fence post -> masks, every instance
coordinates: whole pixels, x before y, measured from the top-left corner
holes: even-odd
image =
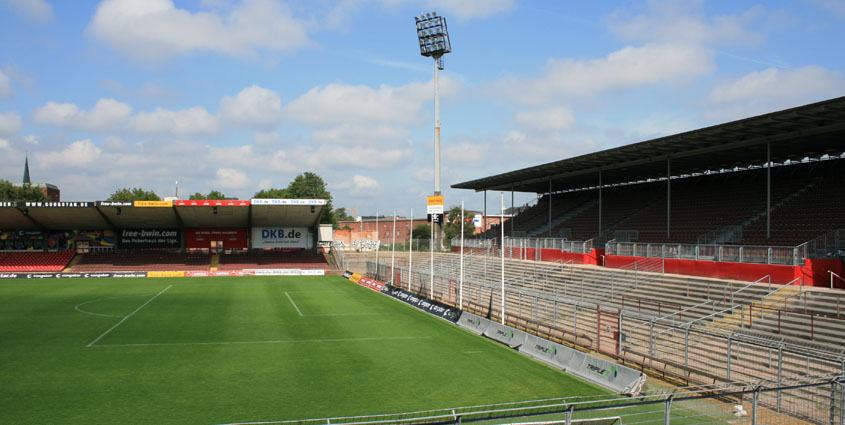
[[[654,337],[654,319],[653,317],[650,321],[649,332],[649,352],[650,356],[654,356],[654,344],[655,346]]]
[[[674,395],[670,395],[666,400],[664,403],[664,424],[666,425],[670,425],[671,413],[670,415],[671,406],[673,399]]]
[[[835,413],[836,399],[835,395],[836,391],[836,386],[837,382],[835,380],[831,382],[830,393],[830,410],[829,408],[830,416],[830,423],[833,424],[835,423]]]
[[[616,353],[618,357],[622,351],[622,333],[623,317],[623,313],[621,309],[619,309],[618,312],[617,336],[617,351]]]
[[[727,359],[726,378],[729,383],[731,380],[731,371],[732,355],[731,350],[732,352],[732,335],[728,335],[727,340]]]
[[[752,425],[757,425],[758,400],[761,388],[759,385],[755,390],[753,394],[752,415]]]
[[[572,421],[572,417],[574,409],[574,405],[570,404],[567,409],[566,411],[565,420],[566,425],[571,425]]]
[[[690,330],[689,325],[685,328],[684,349],[684,356],[685,366],[689,368],[689,338]]]
[[[782,380],[783,358],[783,345],[778,346],[778,368],[777,372],[778,384],[779,388],[777,392],[777,410],[779,413],[781,408],[782,392],[780,388],[782,385]]]

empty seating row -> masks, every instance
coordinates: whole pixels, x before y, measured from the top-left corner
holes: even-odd
[[[49,252],[13,252],[0,254],[0,271],[7,272],[55,272],[62,271],[76,254],[70,250],[65,251]]]

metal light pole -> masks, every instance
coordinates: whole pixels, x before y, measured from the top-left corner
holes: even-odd
[[[435,132],[434,196],[441,196],[440,138],[439,93],[439,71],[444,69],[443,55],[452,51],[445,18],[438,16],[436,12],[422,14],[415,18],[421,56],[433,57],[435,66],[434,73]],[[432,232],[437,240],[433,240],[433,245],[442,248],[442,226],[438,223],[432,223]]]

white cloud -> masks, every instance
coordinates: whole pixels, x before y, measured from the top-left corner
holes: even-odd
[[[339,166],[347,167],[352,166],[359,168],[381,170],[390,169],[409,164],[412,159],[412,149],[399,146],[394,147],[350,146],[327,146],[315,148],[307,146],[299,146],[287,152],[281,160],[295,170],[304,168],[316,170],[329,170]]]
[[[399,144],[408,139],[410,133],[404,128],[382,124],[368,125],[356,123],[345,123],[329,129],[320,130],[316,130],[312,132],[311,140],[318,143],[355,145],[356,144],[389,143],[394,145]]]
[[[33,135],[27,135],[23,137],[26,144],[36,145],[40,144],[40,142],[39,138]]]
[[[836,94],[845,91],[845,75],[837,71],[833,71],[817,66],[807,66],[796,69],[786,70],[772,68],[747,74],[733,81],[722,83],[712,90],[708,97],[709,101],[717,106],[711,114],[712,118],[716,120],[736,119],[800,105],[832,97]]]
[[[131,114],[132,108],[128,104],[112,99],[99,99],[91,110],[80,110],[77,105],[70,103],[59,103],[51,101],[35,110],[33,114],[33,121],[39,124],[55,126],[65,128],[72,128],[93,131],[109,131],[117,129],[124,124]]]
[[[14,135],[18,133],[22,127],[22,122],[21,117],[14,112],[9,112],[5,113],[0,113],[0,136],[10,136]]]
[[[224,189],[243,189],[251,184],[249,177],[244,173],[238,170],[231,168],[219,168],[216,173],[217,178],[212,182],[212,186]]]
[[[98,163],[102,150],[98,147],[89,139],[84,139],[72,143],[60,152],[48,152],[36,154],[35,158],[38,163],[39,168],[61,167],[65,168],[70,167],[74,167],[79,168]]]
[[[11,87],[10,80],[8,76],[4,73],[2,69],[0,69],[0,99],[9,98],[13,97],[15,93],[14,92]]]
[[[31,20],[43,22],[52,20],[54,14],[51,6],[45,0],[2,0],[0,3],[4,3],[8,7],[14,10],[18,15]]]
[[[220,132],[220,124],[217,116],[212,115],[203,107],[196,107],[177,111],[158,108],[153,112],[140,112],[129,119],[129,125],[132,130],[140,134],[169,134],[181,136],[196,135],[213,135]]]
[[[9,141],[7,139],[1,138],[0,139],[0,149],[5,149],[3,150],[9,149],[10,145]]]
[[[840,19],[845,19],[845,3],[841,0],[811,0],[811,2],[816,4],[822,8],[836,15]]]
[[[555,107],[531,109],[517,112],[516,117],[516,121],[525,126],[538,131],[552,131],[568,129],[575,123],[575,118],[571,109],[563,106],[555,106]]]
[[[548,63],[542,76],[534,78],[506,78],[493,85],[492,89],[495,94],[523,104],[534,105],[542,105],[568,97],[587,97],[611,90],[649,86],[704,75],[714,70],[712,52],[699,46],[687,44],[650,44],[638,47],[629,46],[611,53],[603,58],[585,60],[559,59],[553,60]]]
[[[380,183],[376,179],[366,176],[355,174],[351,180],[347,179],[337,183],[331,184],[330,189],[343,191],[347,195],[358,197],[367,197],[372,198],[378,196],[381,189]]]
[[[202,51],[218,52],[234,56],[255,56],[260,51],[290,51],[309,44],[305,25],[293,17],[285,5],[271,0],[244,0],[225,10],[223,15],[220,10],[192,12],[177,8],[171,0],[104,0],[98,7],[86,30],[88,35],[133,58],[144,60],[159,61],[176,55]]]
[[[234,98],[226,96],[220,102],[220,115],[226,120],[244,127],[273,128],[278,124],[282,112],[281,99],[274,91],[253,85],[240,91]]]
[[[278,132],[265,132],[267,133],[258,132],[259,133],[254,133],[252,138],[255,143],[261,145],[266,145],[278,142],[281,138]]]
[[[765,15],[765,7],[757,5],[740,14],[706,17],[702,11],[703,1],[675,0],[652,0],[647,3],[647,12],[633,16],[625,10],[617,9],[611,16],[609,21],[612,32],[624,40],[633,41],[687,43],[713,45],[756,45],[764,41],[764,35],[745,28]]]
[[[422,107],[424,103],[433,99],[433,82],[426,82],[397,87],[382,85],[376,89],[361,85],[330,84],[325,86],[317,86],[285,106],[285,113],[292,119],[312,125],[339,124],[349,122],[368,122],[402,124],[417,124],[424,118]],[[442,78],[440,82],[441,90],[451,96],[461,92],[460,84],[449,78]]]
[[[463,0],[459,1],[451,0],[429,0],[423,3],[428,7],[423,11],[433,10],[437,11],[444,16],[451,17],[453,16],[460,20],[479,19],[486,18],[493,15],[509,11],[515,8],[517,4],[516,0]],[[383,0],[387,4],[405,3],[413,3],[407,0]],[[419,3],[415,1],[414,4]]]
[[[490,146],[486,144],[476,143],[468,141],[460,141],[448,144],[443,150],[443,157],[445,161],[459,168],[464,167],[478,167],[486,164],[490,155]]]

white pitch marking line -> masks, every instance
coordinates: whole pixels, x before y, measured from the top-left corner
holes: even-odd
[[[292,304],[300,316],[304,316],[303,314],[294,301],[287,291],[285,294]]]
[[[482,353],[485,351],[467,351],[463,353],[467,354],[475,354]]]
[[[140,295],[134,295],[120,296],[104,298],[97,299],[83,302],[75,306],[74,309],[82,313],[99,316],[121,318],[125,316],[117,315],[105,314],[92,312],[79,308],[87,304],[114,299],[128,298],[132,297],[143,296],[147,294],[142,294]]]
[[[94,346],[88,346],[93,348],[106,347],[163,346],[182,346],[205,345],[231,345],[254,344],[280,344],[303,343],[322,343],[345,342],[357,342],[380,341],[400,340],[423,339],[429,339],[432,337],[424,336],[418,337],[396,337],[374,338],[329,339],[295,340],[277,340],[257,341],[201,342],[171,343],[143,343],[121,344],[102,344]]]
[[[97,342],[108,334],[128,319],[147,305],[156,298],[169,289],[174,285],[170,285],[152,297],[139,307],[135,310],[126,316],[120,321],[102,334],[93,341],[86,346],[91,347]]]
[[[384,315],[388,315],[391,313],[336,313],[332,314],[316,314],[302,315],[305,317],[317,317],[338,316],[361,316]]]

